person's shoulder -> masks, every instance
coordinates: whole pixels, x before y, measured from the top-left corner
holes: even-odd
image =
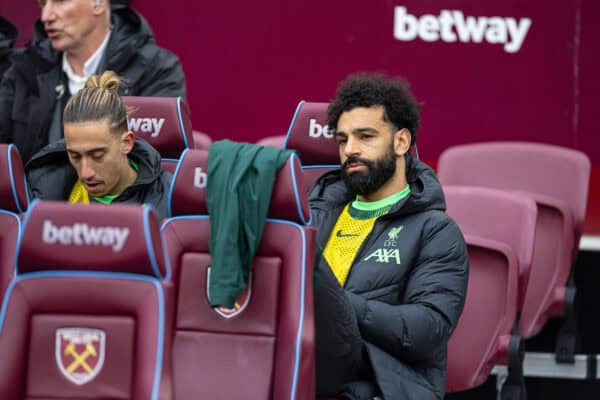
[[[161,181],[162,182],[169,185],[171,184],[174,176],[173,173],[167,170],[161,169],[159,177]]]
[[[464,242],[464,238],[462,233],[456,222],[444,211],[440,210],[429,210],[421,212],[421,216],[423,219],[422,239],[425,241],[430,241],[442,238],[442,240],[456,242],[454,241]]]

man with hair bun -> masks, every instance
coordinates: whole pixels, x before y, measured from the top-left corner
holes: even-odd
[[[315,280],[315,312],[317,392],[322,396],[356,400],[443,400],[444,394],[447,343],[457,323],[465,302],[468,272],[468,258],[465,242],[459,229],[446,213],[442,189],[433,171],[425,164],[410,156],[409,151],[415,142],[420,118],[418,105],[405,82],[380,75],[361,74],[350,77],[339,85],[336,97],[328,108],[328,125],[334,129],[342,168],[323,175],[310,192],[311,213],[317,232],[317,244],[322,252]]]
[[[47,146],[34,156],[25,166],[26,173],[33,197],[48,200],[67,200],[74,203],[84,203],[97,202],[107,204],[119,202],[124,203],[148,203],[154,206],[160,219],[168,216],[167,201],[172,176],[170,172],[161,170],[161,158],[159,153],[143,139],[135,138],[133,132],[129,131],[127,123],[127,110],[119,94],[121,80],[113,71],[105,71],[101,76],[94,75],[85,83],[85,87],[69,99],[63,114],[65,138]]]
[[[128,6],[126,1],[106,0],[39,0],[41,15],[35,26],[35,35],[30,45],[16,54],[0,85],[0,143],[14,143],[25,163],[46,144],[55,142],[63,137],[62,112],[70,96],[81,89],[90,76],[106,70],[115,71],[123,80],[120,90],[121,95],[138,96],[185,97],[185,78],[178,58],[173,53],[156,45],[151,29],[143,17]]]

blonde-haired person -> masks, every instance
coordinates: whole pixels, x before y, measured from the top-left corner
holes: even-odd
[[[12,65],[6,72],[0,86],[0,143],[15,143],[25,163],[44,146],[63,138],[62,113],[68,99],[80,89],[90,76],[108,70],[115,71],[127,84],[121,87],[121,95],[140,96],[185,97],[185,80],[183,70],[177,57],[171,52],[157,45],[149,25],[142,16],[127,5],[127,1],[107,0],[39,0],[40,17],[35,26],[35,36],[24,52],[17,52],[12,59]]]
[[[118,93],[121,82],[119,77],[112,71],[106,71],[101,75],[94,75],[85,83],[85,87],[71,97],[66,106],[63,115],[65,138],[47,146],[34,156],[30,162],[26,164],[26,172],[32,194],[36,198],[51,200],[65,200],[82,203],[97,202],[107,204],[119,202],[149,203],[155,207],[160,218],[167,217],[167,204],[168,192],[172,178],[171,173],[161,170],[159,153],[144,140],[134,137],[134,133],[128,130],[126,107]]]

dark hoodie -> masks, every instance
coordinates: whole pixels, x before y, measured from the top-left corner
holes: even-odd
[[[377,385],[385,399],[421,400],[442,399],[444,394],[447,343],[457,323],[465,302],[468,273],[468,257],[464,239],[458,227],[445,213],[445,202],[441,187],[432,170],[420,161],[407,157],[407,176],[411,191],[409,195],[394,205],[388,214],[379,217],[356,255],[345,284],[344,289],[353,306]],[[344,206],[356,197],[347,191],[338,170],[322,176],[311,191],[310,198],[312,217],[318,233],[317,243],[322,251]],[[319,268],[328,268],[325,259],[321,258]]]
[[[63,109],[69,96],[67,81],[62,69],[62,54],[53,49],[40,21],[36,23],[34,40],[23,51],[13,55],[13,64],[7,71],[0,87],[0,143],[15,143],[25,163],[36,153],[48,144],[49,131],[55,114],[61,119]],[[114,4],[112,8],[112,21],[113,29],[103,58],[97,72],[108,70],[114,71],[124,80],[121,95],[144,96],[185,97],[185,81],[182,68],[176,56],[170,52],[157,46],[151,30],[144,18],[128,7],[122,4]]]
[[[168,217],[167,201],[172,177],[172,173],[161,170],[160,162],[161,158],[158,152],[143,139],[136,138],[133,148],[129,156],[139,167],[137,178],[133,184],[127,188],[113,200],[113,203],[147,203],[153,205],[160,219]],[[25,170],[32,197],[46,200],[67,200],[77,179],[76,171],[69,162],[64,140],[57,142],[47,146],[34,156],[25,166]]]
[[[14,51],[13,46],[18,36],[18,31],[16,27],[6,19],[0,15],[0,80],[9,66],[11,62],[10,57]]]

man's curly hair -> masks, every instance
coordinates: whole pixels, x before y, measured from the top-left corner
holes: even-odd
[[[330,103],[327,111],[329,127],[335,129],[342,113],[360,107],[384,106],[383,120],[395,126],[398,130],[405,128],[411,132],[411,147],[416,143],[416,133],[420,124],[420,117],[419,113],[421,106],[415,99],[409,89],[408,83],[399,78],[389,78],[382,74],[373,74],[362,73],[351,75],[339,84],[334,101]]]

